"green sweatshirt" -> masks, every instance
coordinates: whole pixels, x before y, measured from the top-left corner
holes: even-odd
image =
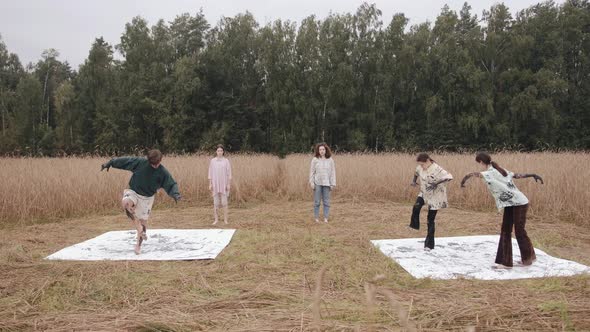
[[[173,197],[180,194],[176,183],[167,169],[161,164],[157,169],[151,166],[146,158],[134,157],[122,157],[118,158],[115,158],[109,161],[106,166],[110,166],[114,168],[128,170],[134,173],[133,174],[129,182],[129,187],[134,191],[140,195],[150,197],[156,194],[156,193],[159,188],[163,188],[169,196]]]

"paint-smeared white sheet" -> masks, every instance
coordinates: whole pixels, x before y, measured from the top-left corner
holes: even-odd
[[[435,249],[431,251],[424,251],[424,238],[374,240],[370,241],[383,253],[394,260],[413,276],[417,278],[450,279],[465,278],[487,280],[501,280],[564,276],[570,276],[585,273],[590,273],[590,267],[575,262],[553,257],[540,250],[535,248],[537,260],[530,266],[519,266],[515,264],[520,261],[520,254],[516,240],[512,238],[514,267],[510,269],[493,269],[499,238],[498,234],[479,236],[449,237],[435,239],[436,243]]]
[[[134,246],[136,242],[136,231],[111,231],[86,241],[65,248],[45,258],[52,260],[87,260],[91,261],[100,260],[187,260],[214,259],[229,243],[236,229],[147,229],[148,239],[143,242],[140,255],[134,254]]]

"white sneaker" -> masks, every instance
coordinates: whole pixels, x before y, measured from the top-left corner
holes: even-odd
[[[427,251],[428,252],[432,250],[432,249],[428,247],[424,247],[424,251]]]

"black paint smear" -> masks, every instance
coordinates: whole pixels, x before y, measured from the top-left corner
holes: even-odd
[[[499,196],[499,200],[503,202],[506,202],[510,200],[514,197],[514,194],[513,194],[509,192],[502,192]]]

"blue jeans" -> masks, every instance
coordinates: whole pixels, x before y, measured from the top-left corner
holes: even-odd
[[[315,219],[319,219],[320,201],[323,201],[323,207],[324,219],[328,219],[329,215],[330,205],[330,200],[331,186],[325,186],[315,185],[314,194],[314,215]]]

